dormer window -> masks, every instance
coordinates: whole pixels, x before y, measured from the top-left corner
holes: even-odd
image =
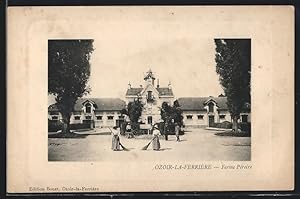
[[[84,112],[88,113],[91,113],[92,109],[92,107],[90,103],[88,103],[85,105],[85,109],[86,111]]]
[[[213,109],[214,109],[213,106],[214,108],[214,104],[213,103],[209,103],[208,105],[210,114],[211,112],[215,112],[214,111]]]

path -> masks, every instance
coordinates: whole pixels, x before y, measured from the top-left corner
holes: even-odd
[[[162,150],[160,151],[153,151],[151,144],[146,152],[140,149],[147,144],[149,140],[141,139],[128,139],[124,137],[121,137],[121,141],[123,145],[130,149],[130,151],[118,151],[116,152],[111,150],[111,135],[104,134],[102,135],[97,134],[87,136],[86,138],[74,139],[50,138],[48,139],[49,161],[119,161],[121,162],[134,160],[143,161],[154,161],[167,160],[174,161],[178,160],[185,161],[216,161],[237,160],[241,161],[246,160],[250,160],[251,142],[251,138],[247,137],[227,137],[213,135],[218,131],[213,131],[202,129],[194,129],[181,136],[182,142],[175,142],[175,136],[173,135],[169,136],[169,140],[160,139]]]

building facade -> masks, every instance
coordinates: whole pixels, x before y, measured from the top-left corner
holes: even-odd
[[[166,102],[170,104],[173,104],[174,100],[174,96],[173,91],[171,87],[171,84],[169,83],[168,87],[160,87],[158,79],[156,84],[155,79],[153,72],[150,69],[146,74],[144,78],[144,85],[137,88],[133,88],[129,83],[129,87],[127,90],[125,97],[126,105],[130,102],[132,102],[136,99],[140,99],[143,105],[143,110],[140,119],[141,124],[146,124],[150,125],[155,123],[161,120],[160,111],[161,106],[163,102]]]
[[[71,124],[82,123],[92,123],[94,127],[111,127],[117,125],[117,120],[123,118],[120,111],[126,107],[125,101],[118,98],[82,98],[77,100],[75,105],[74,110],[71,115],[70,122]],[[58,120],[56,121],[62,120],[62,116],[55,104],[48,106],[48,119],[51,120]]]
[[[111,127],[117,125],[117,121],[124,118],[121,114],[121,110],[125,108],[128,103],[138,99],[142,102],[143,108],[140,120],[141,126],[145,128],[150,128],[151,125],[157,122],[161,121],[160,111],[163,102],[167,102],[170,106],[176,101],[170,82],[167,87],[161,87],[153,72],[150,69],[145,75],[143,84],[139,87],[131,87],[130,83],[125,95],[125,101],[119,98],[82,98],[77,100],[71,118],[71,124],[77,123],[92,122],[95,127]],[[186,127],[206,127],[213,126],[214,123],[221,123],[227,121],[232,123],[232,120],[227,105],[227,98],[223,96],[216,97],[210,96],[208,97],[185,97],[177,99],[183,112],[183,122]],[[48,111],[48,120],[62,120],[61,115],[55,104],[49,106]],[[245,104],[244,110],[240,116],[240,122],[251,122],[251,117],[250,104]]]
[[[193,97],[179,98],[178,101],[180,105],[183,112],[183,121],[186,127],[208,127],[213,126],[214,123],[221,123],[227,121],[232,122],[231,116],[227,106],[227,98],[223,96],[215,97],[209,96],[211,97]],[[250,104],[245,104],[244,110],[240,115],[239,122],[250,122],[251,120],[250,108]]]

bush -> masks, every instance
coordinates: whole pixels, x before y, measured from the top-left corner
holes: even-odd
[[[71,130],[86,129],[90,129],[91,128],[91,124],[89,123],[78,123],[76,124],[70,124],[70,128]]]
[[[63,123],[59,121],[48,120],[48,132],[57,132],[57,131],[62,129],[63,127]]]
[[[57,132],[58,130],[62,130],[63,128],[63,122],[59,121],[48,120],[48,132]],[[76,124],[70,124],[70,130],[86,129],[90,129],[91,128],[91,124],[89,123],[80,123]]]
[[[232,127],[232,123],[227,121],[225,121],[221,123],[215,123],[211,126],[216,128],[231,129]]]
[[[232,129],[232,123],[227,121],[225,121],[221,123],[215,123],[211,126],[217,128]],[[238,123],[238,128],[245,132],[251,133],[249,132],[251,132],[251,123],[245,122],[241,123]]]
[[[251,133],[251,123],[247,122],[242,122],[244,123],[239,123],[238,126],[238,128],[245,132],[250,133]]]
[[[175,135],[175,125],[176,124],[172,123],[170,125],[169,123],[168,129],[168,133],[166,134],[171,135]],[[164,123],[162,122],[158,124],[161,134],[164,134]],[[183,135],[184,133],[183,128],[182,126],[180,133],[178,134]]]

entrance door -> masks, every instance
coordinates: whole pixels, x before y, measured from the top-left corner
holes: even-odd
[[[213,116],[209,116],[209,127],[212,127],[214,123],[214,116],[212,115]]]
[[[148,124],[152,124],[152,116],[148,116]]]

